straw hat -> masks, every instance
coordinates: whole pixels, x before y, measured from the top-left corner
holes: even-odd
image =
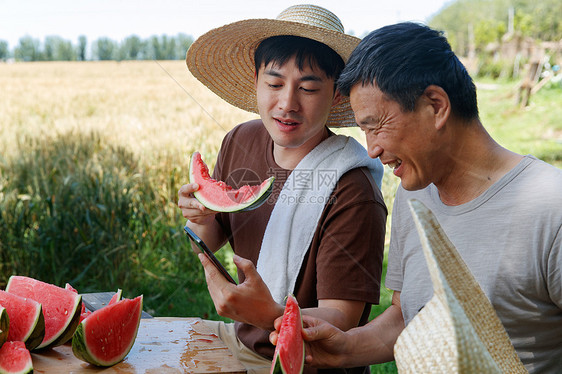
[[[254,82],[254,52],[261,41],[272,36],[289,35],[309,38],[327,45],[340,55],[345,63],[361,39],[346,34],[339,18],[326,9],[313,5],[296,5],[286,9],[275,19],[252,19],[235,22],[212,30],[201,36],[192,44],[187,53],[186,62],[189,69],[194,76],[215,93],[229,103],[248,112],[258,113]],[[354,126],[355,122],[348,98],[343,98],[342,102],[332,109],[327,125],[331,127]]]
[[[400,373],[523,373],[527,372],[516,353],[506,332],[493,307],[453,245],[443,231],[432,212],[419,201],[412,199],[409,203],[420,237],[434,289],[434,296],[412,320],[397,339],[394,349],[397,368]]]

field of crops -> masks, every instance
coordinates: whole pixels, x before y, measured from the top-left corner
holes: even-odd
[[[0,84],[3,90],[0,106],[0,202],[2,213],[0,217],[0,286],[4,285],[11,273],[26,274],[57,284],[71,283],[83,291],[123,289],[125,294],[145,294],[147,308],[156,315],[188,315],[215,316],[198,263],[179,230],[184,222],[176,206],[177,190],[187,179],[188,156],[198,149],[211,164],[226,132],[237,123],[253,117],[218,99],[190,75],[182,61],[147,62],[38,63],[0,64]]]
[[[123,289],[125,297],[144,294],[147,311],[157,316],[199,316],[205,318],[218,318],[208,294],[200,264],[189,248],[181,230],[184,220],[176,206],[178,188],[187,181],[188,158],[193,151],[198,150],[212,167],[222,138],[235,124],[257,117],[224,103],[191,76],[182,61],[113,62],[57,62],[0,64],[0,218],[0,289],[12,273],[27,275],[59,285],[69,282],[81,292]],[[487,82],[479,91],[481,117],[487,128],[501,144],[517,152],[531,153],[562,168],[562,109],[560,105],[562,86],[545,87],[533,97],[529,108],[519,109],[513,103],[515,82]],[[398,180],[388,171],[384,179],[383,191],[387,205],[391,207]],[[373,316],[381,312],[390,302],[390,292],[383,288],[381,306],[374,308]],[[361,132],[355,129],[341,131],[364,142]],[[395,372],[392,365],[372,367],[377,372]],[[218,254],[228,262],[229,251],[227,247]]]

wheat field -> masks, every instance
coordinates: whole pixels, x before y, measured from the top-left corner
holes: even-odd
[[[9,154],[17,143],[27,136],[50,136],[71,131],[96,132],[111,139],[113,143],[124,146],[146,159],[156,159],[166,155],[186,157],[194,150],[199,150],[202,154],[211,155],[215,154],[225,133],[236,124],[257,116],[238,109],[224,102],[193,78],[183,61],[157,61],[123,62],[51,62],[0,64],[0,86],[2,90],[0,105],[0,146],[3,154]]]

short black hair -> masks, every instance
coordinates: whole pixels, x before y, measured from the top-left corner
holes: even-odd
[[[270,37],[261,42],[255,51],[254,56],[256,73],[257,75],[262,64],[266,66],[273,62],[281,67],[288,59],[295,57],[298,68],[302,70],[306,64],[312,67],[316,66],[322,70],[328,78],[333,78],[337,80],[341,73],[345,64],[342,58],[332,49],[324,44],[314,40],[302,37],[287,35]]]
[[[427,26],[410,22],[405,22],[383,27],[372,32],[364,38],[353,52],[338,81],[338,87],[341,93],[348,96],[353,86],[359,83],[363,85],[375,84],[385,95],[399,103],[403,111],[408,112],[414,111],[416,102],[429,85],[438,85],[449,95],[453,114],[467,121],[478,117],[476,88],[472,79],[451,48],[443,33],[432,29]]]

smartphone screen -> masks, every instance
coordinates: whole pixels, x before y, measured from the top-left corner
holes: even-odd
[[[238,284],[236,282],[228,272],[226,269],[220,262],[213,253],[206,245],[188,226],[184,226],[184,230],[187,236],[194,242],[195,242],[198,247],[209,259],[228,281],[234,284]]]

